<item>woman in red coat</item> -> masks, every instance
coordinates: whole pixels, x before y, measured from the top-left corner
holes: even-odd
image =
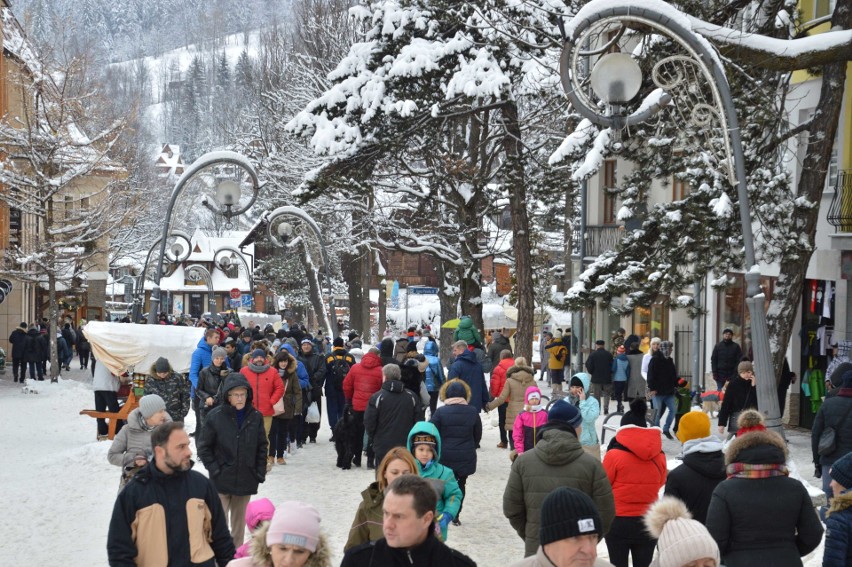
[[[241,369],[240,373],[247,379],[252,390],[253,405],[263,416],[264,426],[268,436],[270,430],[274,413],[273,405],[283,397],[285,390],[284,385],[277,370],[271,367],[267,360],[266,352],[261,349],[255,349],[252,353],[248,364]]]
[[[495,367],[491,374],[489,390],[492,398],[498,398],[502,392],[505,385],[507,370],[514,365],[514,360],[511,351],[506,349],[500,352],[500,361]],[[497,447],[506,449],[509,435],[506,429],[506,413],[508,405],[508,401],[498,406],[498,425],[500,438],[500,442]]]
[[[666,458],[662,450],[661,431],[659,427],[649,428],[627,425],[619,429],[603,460],[603,465],[611,484],[616,507],[616,516],[605,539],[611,562],[615,567],[628,567],[628,556],[632,554],[632,566],[637,567],[648,567],[653,559],[656,542],[645,530],[643,517],[652,503],[658,499],[659,490],[666,483],[667,467]]]
[[[364,415],[370,396],[381,389],[383,380],[382,369],[382,363],[378,349],[372,348],[363,357],[360,362],[352,366],[346,376],[343,383],[343,390],[347,405],[351,403],[355,419],[355,424],[358,430],[355,441],[353,464],[360,467],[363,448],[364,426]],[[368,465],[375,465],[372,447],[368,445],[367,450]]]

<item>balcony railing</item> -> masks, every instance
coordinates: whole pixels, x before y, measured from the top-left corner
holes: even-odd
[[[586,228],[586,238],[585,257],[595,257],[600,256],[603,252],[614,249],[622,234],[622,227],[614,225],[608,225],[604,226],[596,225],[588,225]],[[573,238],[572,255],[579,255],[580,251],[580,239],[581,237],[579,228],[575,228]]]
[[[834,195],[828,211],[827,218],[828,222],[836,228],[838,232],[845,232],[852,233],[852,170],[845,170],[838,172]]]

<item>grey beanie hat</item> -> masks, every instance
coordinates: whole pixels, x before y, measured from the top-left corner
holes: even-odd
[[[139,411],[146,420],[158,412],[166,409],[164,400],[158,394],[147,394],[140,398],[139,403]]]
[[[218,347],[212,350],[212,358],[222,357],[223,358],[227,358],[227,353],[225,349],[221,347]]]

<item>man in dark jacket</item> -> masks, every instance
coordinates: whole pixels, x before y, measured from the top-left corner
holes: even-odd
[[[673,344],[669,341],[662,341],[658,350],[653,354],[649,364],[647,380],[649,392],[655,412],[654,426],[659,428],[662,415],[664,410],[668,411],[663,432],[668,439],[673,439],[670,429],[676,413],[675,406],[675,392],[677,385],[677,372],[672,358]]]
[[[169,422],[156,428],[151,435],[154,457],[148,465],[138,472],[117,497],[109,527],[107,547],[109,565],[113,567],[135,567],[139,565],[179,565],[211,567],[215,566],[224,567],[233,558],[235,548],[220,501],[211,482],[199,472],[190,470],[192,466],[190,442],[181,422]],[[209,527],[209,532],[202,528],[206,523]]]
[[[676,436],[683,444],[683,463],[674,469],[669,471],[665,487],[665,494],[676,497],[684,502],[695,520],[704,525],[713,491],[718,484],[726,478],[726,473],[722,441],[711,434],[710,420],[706,413],[696,411],[685,414],[681,419]]]
[[[744,361],[738,364],[738,375],[728,383],[718,416],[718,426],[720,434],[724,433],[726,425],[729,429],[729,437],[737,432],[737,420],[739,413],[746,409],[758,409],[757,391],[752,362]]]
[[[586,368],[591,376],[591,381],[590,394],[597,399],[601,400],[603,413],[608,414],[609,403],[612,391],[612,374],[613,356],[605,347],[605,341],[599,339],[596,342],[596,350],[590,354],[585,363]]]
[[[243,355],[239,352],[237,343],[233,337],[227,337],[222,345],[226,353],[227,364],[233,372],[240,372],[242,365],[242,361]]]
[[[500,331],[496,330],[491,332],[491,340],[487,350],[487,354],[490,360],[492,368],[496,367],[500,363],[501,359],[500,353],[504,350],[509,350],[511,353],[511,346],[508,339],[502,335]]]
[[[390,364],[382,368],[384,380],[381,389],[370,397],[364,415],[365,430],[371,441],[374,453],[374,463],[367,462],[369,468],[371,464],[377,465],[391,448],[406,445],[409,431],[418,420],[421,410],[419,398],[412,392],[406,388],[401,380],[401,370],[398,365]]]
[[[252,390],[245,377],[237,373],[231,373],[225,379],[223,390],[224,402],[208,414],[197,445],[199,456],[207,469],[219,495],[225,514],[230,516],[231,534],[234,542],[243,542],[245,531],[245,511],[251,496],[257,493],[259,483],[265,482],[268,442],[262,414],[252,406]]]
[[[379,346],[380,353],[380,357],[383,367],[384,365],[393,364],[400,365],[400,362],[394,357],[395,345],[393,339],[386,337],[381,342]]]
[[[343,382],[350,369],[356,362],[353,356],[348,353],[344,346],[343,337],[336,337],[333,341],[333,346],[331,354],[327,356],[325,365],[326,369],[325,386],[326,401],[329,425],[332,430],[343,415],[343,410],[345,403],[345,398],[343,390]]]
[[[23,347],[23,358],[29,370],[29,377],[33,380],[44,380],[44,372],[41,365],[41,360],[43,347],[41,341],[39,328],[35,326],[30,326],[27,332],[25,341]]]
[[[466,556],[450,548],[436,538],[434,528],[437,494],[428,481],[416,475],[407,474],[396,478],[388,487],[382,505],[384,514],[383,529],[384,537],[374,542],[369,542],[353,548],[347,552],[340,567],[392,567],[398,565],[458,567],[475,567],[476,563]]]
[[[448,369],[447,380],[458,378],[467,383],[470,389],[470,405],[480,412],[490,402],[490,397],[482,367],[477,360],[475,354],[469,350],[466,342],[460,340],[452,344],[453,354],[455,359]]]
[[[14,382],[19,382],[19,370],[20,372],[20,381],[25,383],[26,375],[26,368],[24,356],[25,346],[27,338],[27,324],[23,321],[20,326],[11,332],[9,339],[11,346],[11,351],[10,355],[12,359],[13,374]]]
[[[503,512],[516,532],[525,542],[525,556],[534,555],[539,546],[541,510],[544,498],[554,489],[563,486],[578,489],[591,497],[597,507],[603,523],[603,534],[608,532],[615,516],[615,503],[610,482],[600,460],[583,450],[579,440],[583,419],[580,410],[564,399],[557,401],[552,405],[547,424],[538,430],[536,447],[519,455],[514,461],[503,496]]]
[[[816,469],[815,474],[818,478],[822,478],[823,488],[826,494],[827,501],[834,497],[830,485],[831,478],[828,472],[833,463],[852,451],[852,370],[848,370],[843,374],[841,386],[836,395],[825,400],[815,417],[812,429],[812,452]],[[819,453],[818,448],[820,438],[827,427],[833,428],[835,433],[835,450],[823,454]]]
[[[317,354],[314,349],[314,343],[308,338],[303,338],[300,345],[300,352],[298,358],[304,365],[310,377],[311,389],[310,403],[316,402],[321,414],[322,405],[321,400],[326,371],[326,364],[325,359],[321,354]],[[301,442],[304,443],[310,438],[310,443],[316,443],[316,438],[320,424],[319,423],[304,423]]]
[[[725,383],[729,380],[737,376],[737,366],[743,357],[743,352],[739,344],[733,341],[733,332],[729,327],[723,330],[721,341],[715,345],[711,357],[711,368],[714,379],[716,381],[717,389],[721,391]]]

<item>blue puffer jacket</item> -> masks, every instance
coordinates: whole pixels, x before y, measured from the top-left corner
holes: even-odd
[[[301,360],[298,360],[295,350],[290,344],[285,343],[280,348],[287,351],[297,362],[297,375],[299,382],[301,390],[311,389],[310,376],[304,364]]]
[[[441,458],[441,463],[452,469],[457,476],[464,477],[474,474],[476,470],[477,460],[476,448],[482,438],[482,424],[476,409],[468,405],[470,390],[466,383],[458,379],[454,379],[444,384],[440,391],[440,399],[446,403],[436,410],[430,421],[436,426],[443,444]]]
[[[192,390],[191,394],[194,398],[194,391],[198,383],[198,375],[201,370],[210,366],[212,359],[212,346],[207,343],[203,335],[197,345],[197,347],[193,353],[191,359],[189,378],[192,385]]]
[[[826,567],[844,565],[852,565],[852,526],[852,491],[847,491],[832,499],[831,510],[826,521],[825,546],[822,566]]]
[[[472,352],[468,350],[459,355],[448,370],[448,379],[459,378],[465,382],[470,387],[471,393],[470,405],[476,408],[478,412],[489,402],[490,398],[482,367],[476,360],[476,355]]]
[[[424,354],[429,364],[425,373],[425,380],[428,392],[434,392],[439,391],[445,380],[444,371],[439,356],[439,349],[438,344],[434,341],[428,340],[424,348]]]

